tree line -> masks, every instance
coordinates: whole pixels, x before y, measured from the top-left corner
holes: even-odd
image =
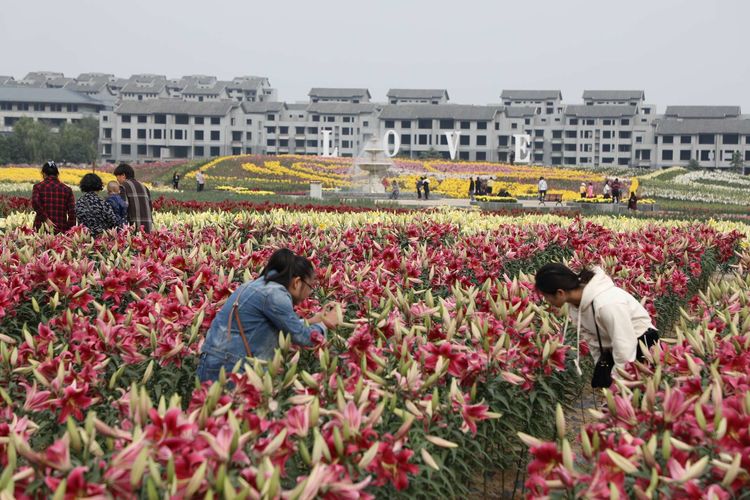
[[[47,124],[35,121],[28,117],[24,117],[15,122],[12,133],[5,135],[0,135],[0,164],[40,164],[50,160],[73,163],[89,163],[97,159],[97,148],[99,133],[99,125],[97,120],[93,118],[84,118],[75,123],[64,123],[55,131]]]

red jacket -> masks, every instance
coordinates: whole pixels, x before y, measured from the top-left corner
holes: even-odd
[[[43,223],[48,220],[52,222],[55,232],[65,232],[76,224],[75,205],[75,198],[71,188],[60,182],[55,176],[48,176],[41,182],[34,185],[32,192],[32,206],[36,213],[34,221],[34,229],[40,228]]]

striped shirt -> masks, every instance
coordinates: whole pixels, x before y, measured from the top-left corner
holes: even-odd
[[[128,222],[137,228],[143,226],[144,232],[150,232],[152,228],[152,205],[150,191],[142,184],[134,179],[127,179],[121,186],[121,196],[128,202]]]

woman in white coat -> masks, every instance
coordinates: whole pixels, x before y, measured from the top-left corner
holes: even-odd
[[[649,314],[639,301],[626,291],[616,286],[610,277],[600,268],[584,269],[578,274],[563,264],[554,263],[545,265],[537,271],[535,278],[535,286],[547,302],[556,307],[562,307],[565,303],[569,304],[570,317],[577,325],[577,342],[580,343],[581,334],[587,342],[595,362],[599,360],[602,354],[600,347],[611,352],[615,367],[624,367],[625,363],[644,359],[639,342],[649,347],[658,341],[658,333],[653,325]],[[577,352],[576,366],[578,366],[580,357]],[[617,373],[613,368],[612,375],[616,377]]]

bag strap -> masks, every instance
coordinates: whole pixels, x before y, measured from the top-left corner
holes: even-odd
[[[244,332],[244,329],[239,318],[238,307],[239,300],[241,296],[241,292],[237,298],[234,302],[231,309],[228,320],[227,331],[227,340],[231,340],[231,330],[232,322],[233,318],[236,319],[237,324],[240,335],[244,344],[245,349],[247,357],[252,357],[252,352],[250,348],[249,344]]]
[[[595,309],[593,299],[592,301],[592,313],[594,320],[597,336],[599,346],[600,350],[600,353],[603,353],[604,351],[602,344],[598,325],[596,320]]]

